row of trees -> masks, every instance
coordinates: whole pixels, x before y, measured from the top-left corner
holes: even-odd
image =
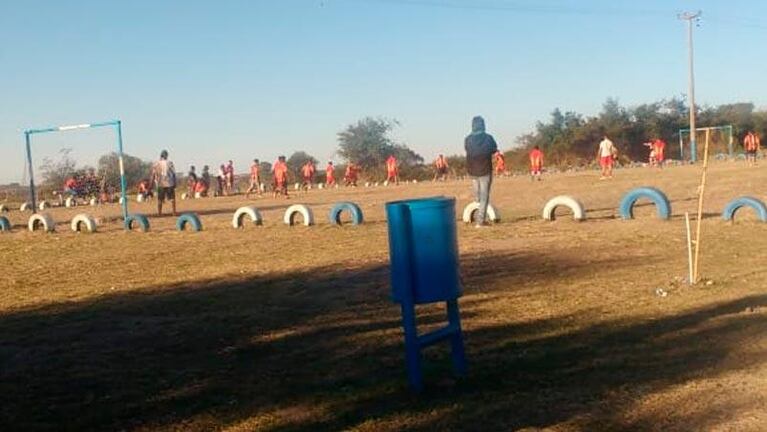
[[[688,127],[689,111],[684,100],[679,97],[631,107],[621,106],[616,99],[607,99],[598,115],[589,117],[569,111],[563,113],[559,108],[552,112],[548,121],[537,123],[533,132],[517,138],[517,147],[506,153],[508,158],[517,166],[526,164],[527,152],[536,144],[545,152],[548,165],[569,166],[589,164],[594,158],[597,144],[605,134],[613,140],[626,160],[646,160],[648,149],[642,144],[653,138],[660,138],[677,148],[670,156],[678,157],[679,130]],[[746,133],[752,129],[763,136],[767,130],[767,111],[757,111],[752,103],[737,103],[699,108],[696,112],[697,127],[731,125],[737,149]]]
[[[646,160],[648,149],[642,144],[653,138],[659,137],[671,144],[678,142],[679,130],[687,127],[689,114],[684,99],[672,98],[632,107],[622,107],[616,99],[607,99],[598,115],[589,117],[570,111],[553,110],[548,121],[537,122],[533,132],[518,137],[513,148],[505,153],[510,168],[527,169],[527,152],[537,145],[545,152],[548,166],[571,166],[586,165],[593,162],[597,144],[605,134],[616,143],[624,160]],[[385,160],[392,154],[399,160],[401,176],[408,178],[425,179],[432,176],[431,164],[424,164],[424,158],[404,144],[393,141],[391,133],[399,124],[396,120],[366,117],[348,126],[337,134],[339,156],[346,161],[353,161],[360,166],[364,177],[377,179],[385,176]],[[763,137],[767,131],[767,111],[757,111],[752,103],[736,103],[702,108],[697,113],[699,126],[733,125],[734,139],[739,143],[747,131],[754,130]],[[57,161],[46,159],[41,167],[45,183],[54,187],[61,185],[67,177],[91,169],[87,167],[78,167],[71,157],[69,149],[63,149]],[[107,184],[117,186],[119,182],[117,154],[111,153],[101,157],[95,169],[100,178],[104,178]],[[146,176],[151,163],[126,154],[124,158],[127,181],[131,186]],[[313,156],[303,151],[296,151],[287,160],[288,167],[296,179],[301,177],[300,169],[309,160],[319,167],[318,176],[322,174],[323,165]],[[448,156],[448,162],[456,175],[465,175],[465,159],[463,154]],[[271,162],[261,162],[262,173],[271,172]],[[337,164],[338,175],[344,172],[345,165]]]

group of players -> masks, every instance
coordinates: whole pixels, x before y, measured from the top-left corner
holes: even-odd
[[[289,170],[285,156],[279,156],[277,160],[271,167],[272,177],[272,193],[274,197],[280,196],[289,197],[288,187],[289,181]],[[249,175],[249,186],[246,192],[246,198],[253,194],[261,196],[265,189],[262,177],[262,165],[258,159],[254,159],[250,166]],[[305,190],[311,189],[314,185],[317,172],[317,168],[312,160],[308,160],[299,168],[301,179],[299,183],[300,189]],[[362,169],[360,165],[352,161],[347,164],[344,172],[343,183],[346,186],[356,187],[359,180]],[[386,183],[399,184],[399,167],[395,155],[390,155],[385,162],[387,174]],[[328,161],[325,170],[325,187],[338,187],[338,182],[336,178],[336,167],[332,161]]]
[[[229,160],[227,164],[221,164],[213,186],[209,166],[204,166],[201,175],[197,174],[195,167],[191,166],[187,176],[187,196],[192,197],[203,197],[211,193],[211,186],[215,187],[213,194],[217,196],[235,194],[236,188],[233,162]],[[166,190],[163,197],[158,196],[158,206],[166,199],[172,200],[175,212],[175,171],[171,162],[167,161],[167,152],[163,150],[160,160],[153,167],[151,179],[142,179],[138,185],[138,193],[146,198],[154,196],[153,186]],[[97,197],[103,202],[111,201],[104,180],[100,182],[94,171],[91,170],[85,174],[70,177],[64,182],[64,195],[79,197]],[[272,193],[275,198],[279,196],[288,197],[289,170],[285,156],[279,156],[271,168],[272,174]],[[608,137],[604,136],[598,147],[597,158],[602,170],[600,179],[611,179],[613,165],[617,157],[617,148]],[[262,196],[266,188],[262,180],[262,165],[258,159],[254,159],[249,172],[249,186],[246,192],[246,197],[255,194]],[[657,138],[643,144],[649,148],[648,162],[650,166],[662,168],[665,158],[666,143],[661,139]],[[531,180],[541,180],[544,162],[544,152],[536,145],[528,154]],[[748,163],[755,164],[757,155],[760,150],[760,138],[755,132],[749,131],[742,140]],[[309,160],[301,166],[299,188],[305,190],[312,189],[316,178],[317,169],[313,161]],[[343,177],[343,185],[355,187],[360,179],[361,165],[352,161],[346,165]],[[399,163],[393,154],[385,160],[386,178],[385,184],[399,184]],[[434,171],[434,182],[447,180],[450,168],[446,157],[440,153],[433,163]],[[502,152],[498,151],[492,156],[495,176],[504,176],[508,175],[504,156]],[[325,187],[338,187],[336,176],[336,166],[330,160],[325,167]]]

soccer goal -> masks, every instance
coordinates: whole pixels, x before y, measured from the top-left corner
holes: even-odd
[[[691,137],[689,128],[679,130],[679,136],[680,156],[681,160],[687,160],[694,162],[703,158],[704,146],[708,140],[709,146],[709,156],[720,158],[724,156],[731,157],[734,155],[733,139],[733,129],[731,125],[724,125],[722,126],[706,127],[696,128],[695,136]]]
[[[28,169],[31,210],[37,212],[36,191],[32,154],[32,136],[40,134],[62,132],[105,127],[111,128],[115,131],[120,179],[120,200],[123,219],[127,230],[128,202],[126,195],[127,186],[124,167],[123,154],[122,128],[120,119],[106,122],[73,125],[36,129],[29,129],[24,131],[26,148],[26,160]]]

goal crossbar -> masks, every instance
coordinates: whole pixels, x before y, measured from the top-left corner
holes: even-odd
[[[121,205],[123,220],[127,222],[128,211],[128,207],[126,194],[127,186],[124,169],[123,152],[122,125],[120,120],[112,120],[112,121],[59,126],[46,128],[32,129],[24,130],[26,149],[26,154],[30,180],[29,186],[32,211],[36,212],[37,208],[33,166],[32,159],[31,146],[32,136],[38,134],[61,132],[93,128],[106,127],[113,127],[116,133],[116,140],[119,168],[121,188]]]

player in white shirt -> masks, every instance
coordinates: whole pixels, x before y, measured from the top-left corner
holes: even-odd
[[[601,167],[601,180],[612,177],[612,172],[614,160],[617,154],[617,150],[612,141],[605,135],[599,145],[597,157]]]

